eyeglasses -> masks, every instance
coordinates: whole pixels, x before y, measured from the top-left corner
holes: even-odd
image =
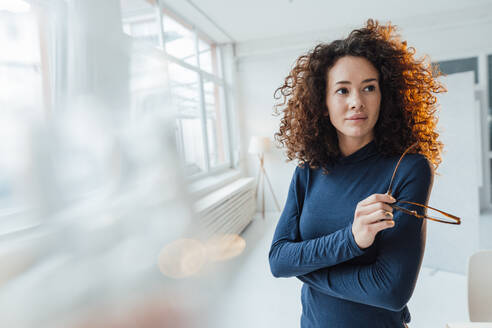
[[[389,205],[394,209],[416,217],[422,219],[426,219],[438,222],[450,224],[460,225],[462,220],[458,217],[440,210],[434,208],[429,206],[409,201],[398,200],[394,203]],[[392,184],[397,171],[401,161],[408,151],[415,147],[419,143],[415,143],[408,148],[407,148],[400,158],[394,170],[389,186],[388,191],[385,193],[392,196]],[[413,205],[423,210],[424,215],[419,214],[416,210],[411,210],[395,205],[397,203],[401,204],[403,203]]]

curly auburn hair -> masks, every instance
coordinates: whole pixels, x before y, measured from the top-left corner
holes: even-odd
[[[374,129],[374,138],[379,152],[385,156],[401,155],[407,147],[417,142],[417,146],[410,152],[423,154],[436,169],[441,161],[440,153],[444,144],[438,140],[439,134],[435,131],[437,119],[434,115],[437,109],[437,100],[435,94],[447,91],[437,78],[442,75],[436,65],[431,65],[426,56],[418,59],[414,58],[415,48],[407,46],[406,41],[400,41],[399,35],[395,34],[396,27],[390,23],[383,25],[369,18],[364,28],[353,30],[347,38],[317,45],[314,49],[297,59],[295,65],[285,79],[283,85],[275,90],[274,96],[276,100],[283,98],[283,102],[275,105],[275,115],[280,115],[279,108],[283,111],[279,130],[275,135],[275,139],[280,145],[286,147],[287,162],[297,158],[301,167],[307,162],[311,168],[323,167],[324,173],[328,173],[328,166],[334,164],[340,155],[337,133],[329,118],[322,114],[328,110],[325,103],[328,71],[342,56],[357,56],[365,58],[371,62],[379,73],[379,84],[381,91],[381,100],[379,117]]]

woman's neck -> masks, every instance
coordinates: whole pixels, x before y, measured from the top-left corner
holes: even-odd
[[[348,137],[340,138],[339,136],[339,148],[341,153],[344,157],[348,156],[352,154],[366,145],[371,142],[374,138],[373,136],[369,136],[366,138],[346,138]]]

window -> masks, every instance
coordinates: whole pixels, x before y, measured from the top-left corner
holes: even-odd
[[[7,11],[0,11],[0,42],[1,46],[0,57],[0,107],[3,112],[8,111],[15,111],[16,115],[22,115],[24,118],[29,119],[42,116],[41,106],[38,105],[43,103],[43,96],[40,47],[38,24],[37,18],[32,12],[20,13],[15,13]]]
[[[158,14],[156,7],[145,1],[121,0],[121,7],[123,23],[123,32],[132,37],[137,41],[147,43],[153,46],[160,47],[159,35],[160,35],[158,22],[156,18]]]
[[[165,49],[168,54],[185,62],[186,63],[197,66],[197,54],[195,42],[195,35],[190,26],[187,26],[177,21],[170,16],[164,14],[163,19],[164,43]]]
[[[191,175],[193,174],[206,172],[206,157],[204,145],[204,140],[205,132],[203,128],[203,121],[200,102],[200,95],[199,74],[195,71],[183,67],[174,63],[170,63],[169,67],[170,83],[170,89],[177,111],[177,133],[176,138],[178,142],[178,148],[185,162],[185,168],[187,173]]]
[[[223,87],[210,80],[204,80],[204,87],[207,129],[210,167],[216,167],[227,163],[228,159],[228,155],[225,150],[230,148],[225,144],[228,139],[224,137],[227,135],[225,128],[225,108],[222,99],[224,99],[223,92],[224,92]]]
[[[42,59],[39,25],[37,16],[27,3],[20,1],[0,4],[0,121],[0,234],[11,232],[36,224],[37,217],[30,215],[30,201],[26,192],[23,178],[29,158],[26,147],[29,136],[27,126],[35,121],[43,119],[45,115],[44,110],[45,98]]]
[[[186,173],[191,177],[198,177],[229,168],[232,164],[230,158],[228,128],[228,118],[225,97],[225,82],[222,76],[220,52],[217,44],[184,20],[165,8],[161,11],[156,3],[152,4],[143,0],[121,0],[123,31],[134,40],[155,48],[167,62],[168,84],[171,96],[173,107],[176,111],[176,140],[177,148],[184,165]],[[148,97],[146,92],[139,90],[140,98]]]
[[[211,42],[201,38],[199,40],[199,55],[200,65],[202,69],[210,73],[218,75],[220,74],[218,67],[218,60],[217,47]]]

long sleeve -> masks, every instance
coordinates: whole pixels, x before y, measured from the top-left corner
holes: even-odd
[[[351,225],[327,235],[309,240],[301,241],[299,233],[299,220],[302,212],[302,208],[307,180],[308,168],[302,168],[296,167],[290,186],[286,203],[276,228],[269,255],[270,266],[272,274],[276,277],[289,277],[301,275],[344,262],[364,253],[364,250],[359,248],[354,239],[351,229]]]
[[[311,273],[297,276],[300,280],[319,291],[332,296],[394,311],[399,311],[405,306],[413,293],[422,261],[425,245],[426,221],[394,210],[395,227],[379,232],[379,253],[375,262],[370,264],[360,265],[344,263],[336,266],[324,268]],[[399,200],[411,201],[423,204],[427,204],[433,180],[433,172],[428,161],[423,157],[419,157],[417,162],[413,163],[409,169],[408,177],[402,182],[396,197]],[[423,212],[420,207],[406,204],[402,204],[401,206]]]

